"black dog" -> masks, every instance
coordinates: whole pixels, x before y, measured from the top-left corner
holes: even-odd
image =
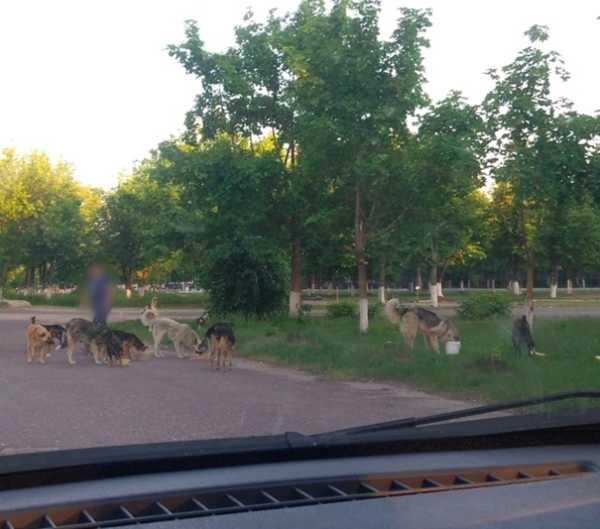
[[[122,345],[122,349],[123,353],[130,358],[135,359],[135,356],[144,352],[149,347],[140,340],[135,334],[124,331],[118,330],[113,330],[113,334],[118,338]]]
[[[213,337],[219,340],[224,337],[230,342],[232,346],[235,345],[236,340],[232,325],[228,322],[217,322],[209,327],[206,332],[205,337],[210,340]]]
[[[526,316],[523,316],[513,321],[512,334],[512,341],[513,347],[520,355],[524,346],[530,356],[535,354],[535,346],[528,322]]]
[[[107,356],[107,361],[112,365],[115,361],[120,362],[123,351],[123,346],[121,341],[117,336],[115,332],[105,325],[99,325],[95,334],[92,339],[96,344],[96,346],[104,349]]]
[[[217,368],[224,367],[232,368],[232,356],[233,350],[236,340],[232,325],[227,322],[219,322],[212,325],[208,328],[202,341],[197,351],[200,354],[208,352],[211,365],[216,365]]]

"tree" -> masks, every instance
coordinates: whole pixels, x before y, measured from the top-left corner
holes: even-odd
[[[24,266],[26,270],[26,286],[31,289],[39,282],[43,288],[50,281],[72,282],[81,272],[85,241],[80,238],[85,223],[81,209],[82,200],[81,195],[83,187],[74,180],[71,167],[63,162],[53,164],[45,154],[36,152],[21,156],[10,150],[5,150],[0,163],[0,190],[2,201],[0,225],[1,250],[2,282],[11,266]]]
[[[336,0],[328,11],[322,1],[303,1],[291,20],[286,42],[286,61],[295,77],[291,86],[297,107],[297,130],[302,165],[307,173],[320,175],[326,186],[332,188],[353,226],[353,246],[359,286],[359,329],[365,333],[368,328],[367,263],[368,245],[398,224],[403,212],[400,207],[394,212],[379,200],[386,192],[388,200],[394,201],[393,191],[402,189],[400,174],[390,170],[386,162],[407,136],[407,117],[427,100],[422,88],[424,80],[421,49],[429,45],[423,34],[430,25],[428,10],[403,9],[395,32],[388,42],[379,37],[379,3],[374,0]]]
[[[488,73],[496,85],[487,96],[484,103],[489,125],[489,142],[493,176],[499,181],[510,183],[516,205],[520,214],[519,224],[520,244],[525,255],[527,274],[527,301],[529,322],[533,324],[533,287],[536,247],[536,234],[539,229],[544,209],[553,181],[547,163],[551,144],[550,137],[555,125],[556,116],[565,108],[565,102],[551,98],[551,83],[554,76],[566,82],[569,76],[557,51],[544,51],[542,45],[549,38],[546,26],[534,25],[525,32],[531,44],[519,52],[514,61],[500,70],[490,70]]]
[[[171,248],[177,246],[174,227],[177,223],[180,214],[177,190],[173,186],[161,185],[149,177],[150,166],[146,163],[141,165],[130,177],[122,181],[115,190],[105,196],[103,207],[99,210],[96,224],[101,242],[101,248],[105,259],[114,263],[118,268],[128,291],[131,291],[136,272],[141,270],[154,261],[168,254]]]
[[[477,232],[476,222],[480,220],[480,202],[475,192],[482,184],[480,161],[482,154],[482,143],[483,122],[476,108],[466,103],[460,93],[454,91],[430,109],[422,118],[418,132],[415,152],[416,160],[415,166],[419,191],[419,209],[418,213],[421,239],[429,249],[429,263],[430,269],[429,284],[432,306],[438,307],[438,297],[441,292],[441,281],[445,269],[460,252],[464,253],[473,242]]]
[[[211,53],[206,51],[196,23],[190,20],[186,25],[186,39],[182,44],[169,46],[169,53],[183,65],[187,72],[200,80],[202,88],[196,99],[195,107],[188,114],[186,121],[188,130],[183,139],[191,144],[226,136],[233,145],[247,145],[251,154],[259,155],[266,138],[281,167],[274,170],[279,180],[272,183],[270,213],[270,223],[278,228],[274,236],[288,245],[291,271],[289,294],[289,315],[296,318],[299,314],[302,282],[301,269],[302,249],[311,236],[315,218],[319,213],[320,196],[326,190],[310,179],[310,175],[298,167],[298,146],[295,115],[294,96],[290,89],[292,76],[284,58],[283,44],[285,31],[283,20],[271,12],[265,23],[256,22],[251,11],[247,11],[243,25],[235,28],[235,46],[222,53]]]

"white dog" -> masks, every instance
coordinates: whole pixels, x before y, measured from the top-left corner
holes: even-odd
[[[173,342],[178,359],[188,356],[187,351],[193,351],[197,354],[201,354],[201,340],[196,332],[191,329],[188,325],[180,323],[172,319],[159,316],[155,300],[151,305],[144,308],[141,314],[141,321],[144,326],[148,327],[152,334],[154,346],[154,356],[157,358],[165,356],[160,351],[160,346],[166,335]]]

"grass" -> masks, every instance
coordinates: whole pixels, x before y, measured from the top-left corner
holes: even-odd
[[[158,294],[147,292],[144,296],[140,296],[134,293],[128,300],[124,292],[118,291],[115,297],[113,306],[118,308],[131,307],[143,307],[149,304],[154,296],[158,296],[159,304],[162,308],[171,307],[196,307],[205,306],[207,299],[207,295],[198,293],[162,293]],[[34,305],[73,307],[79,307],[81,302],[81,297],[79,292],[75,292],[64,294],[56,294],[49,297],[42,294],[23,295],[14,291],[8,291],[4,293],[6,299],[19,299],[27,301]]]
[[[233,320],[238,340],[237,354],[244,357],[301,368],[310,372],[341,379],[400,381],[429,392],[456,397],[484,401],[494,401],[535,396],[562,391],[600,388],[600,362],[593,358],[600,353],[600,327],[593,319],[537,320],[535,330],[538,350],[546,353],[547,357],[516,356],[510,345],[511,323],[509,319],[473,322],[458,321],[462,342],[461,353],[457,356],[437,355],[428,351],[420,337],[413,353],[406,352],[398,331],[378,316],[373,322],[367,335],[359,334],[355,319],[344,318],[334,319],[326,318],[295,321],[284,319],[257,321]],[[147,331],[137,322],[125,322],[114,325],[135,332],[148,339]]]

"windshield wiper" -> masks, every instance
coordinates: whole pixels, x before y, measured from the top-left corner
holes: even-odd
[[[313,436],[319,442],[349,436],[383,432],[387,431],[421,426],[445,422],[453,420],[499,412],[572,399],[600,399],[600,391],[586,390],[570,392],[558,393],[540,397],[521,400],[515,400],[444,413],[421,417],[412,417],[368,425],[337,430]]]

